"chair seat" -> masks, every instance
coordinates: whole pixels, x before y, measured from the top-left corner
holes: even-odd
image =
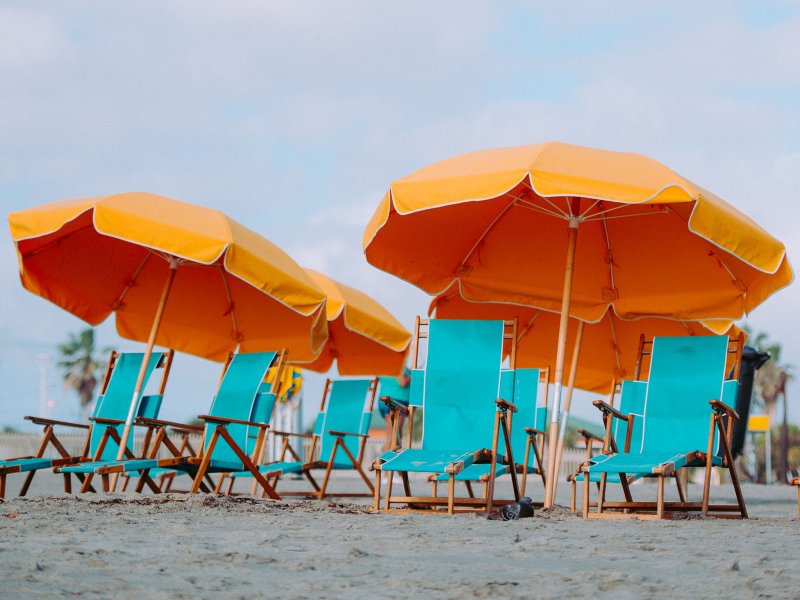
[[[589,473],[618,473],[647,475],[654,474],[656,468],[671,463],[674,469],[678,469],[688,465],[688,453],[657,452],[641,453],[642,454],[623,453],[609,456],[601,462],[590,464]],[[713,455],[712,464],[719,467],[722,463],[719,457]]]
[[[48,458],[41,458],[30,457],[11,460],[0,461],[0,470],[7,470],[15,472],[26,472],[53,467],[58,459]]]
[[[258,466],[259,472],[263,474],[284,474],[301,472],[304,463],[298,462],[292,462],[278,461],[276,462]],[[232,474],[230,476],[236,478],[243,477],[252,477],[253,475],[248,471],[240,471]]]
[[[485,477],[488,478],[491,468],[491,464],[485,463],[480,464],[472,464],[454,476],[456,481],[478,481]],[[497,464],[495,472],[495,478],[510,472],[508,465]],[[443,473],[436,477],[436,481],[440,481],[445,482],[449,480],[449,474]]]
[[[445,473],[445,469],[452,464],[458,462],[463,462],[466,467],[474,463],[476,451],[440,451],[417,449],[405,449],[381,465],[381,469],[387,471],[399,471],[433,473]]]
[[[618,473],[607,473],[607,483],[613,483],[618,484],[621,482],[620,477]],[[597,483],[601,483],[602,473],[596,472],[592,472],[589,474],[590,478],[590,482]],[[574,481],[579,482],[584,482],[586,473],[579,473],[574,476]]]

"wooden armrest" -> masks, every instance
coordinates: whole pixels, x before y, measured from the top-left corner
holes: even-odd
[[[271,433],[275,435],[287,436],[291,436],[303,438],[312,438],[314,434],[306,433],[298,433],[281,431],[272,429]]]
[[[737,412],[732,408],[722,402],[718,400],[711,400],[709,403],[714,411],[720,414],[724,412],[728,414],[728,416],[736,420],[739,420],[739,416]]]
[[[205,427],[198,425],[193,425],[149,418],[139,417],[136,422],[139,424],[157,426],[168,427],[180,430],[189,430],[193,432],[202,432]]]
[[[516,406],[512,403],[508,401],[501,398],[495,400],[497,407],[501,410],[509,410],[513,413],[517,412]]]
[[[268,429],[270,425],[263,423],[236,419],[204,415],[200,415],[199,418],[205,421],[218,424],[238,424],[257,427],[264,429]]]
[[[344,432],[331,430],[326,430],[326,433],[330,434],[337,437],[351,436],[358,437],[367,438],[369,435],[348,432]]]
[[[529,437],[533,437],[537,435],[547,435],[547,432],[545,431],[540,430],[532,428],[524,428],[524,430],[528,435]]]
[[[596,407],[602,412],[606,414],[610,414],[615,417],[628,422],[628,415],[626,415],[614,408],[604,401],[600,400],[595,400],[592,404]]]
[[[36,424],[43,425],[57,425],[77,428],[84,429],[88,429],[91,427],[89,425],[70,422],[62,421],[55,420],[32,416],[25,416],[24,418]]]
[[[594,440],[603,443],[605,439],[584,429],[577,429],[577,433],[582,436],[587,440]]]
[[[100,424],[113,425],[121,425],[125,423],[125,420],[112,419],[97,417],[90,417],[89,420]]]
[[[390,397],[384,396],[380,397],[380,401],[384,403],[391,411],[396,411],[401,413],[405,415],[409,414],[408,406],[405,405],[396,401]]]

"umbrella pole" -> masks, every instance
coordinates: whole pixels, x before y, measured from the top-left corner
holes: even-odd
[[[555,467],[559,420],[563,382],[563,377],[566,349],[567,333],[574,267],[579,218],[575,216],[569,218],[568,231],[568,241],[560,322],[554,381],[554,400],[548,432],[548,449],[547,472],[545,491],[544,508],[552,507],[554,499],[553,490],[556,476]],[[573,211],[573,215],[577,214],[577,211]]]
[[[141,393],[145,376],[162,318],[171,287],[175,277],[178,264],[177,260],[170,258],[168,276],[158,305],[142,362],[137,378],[128,414],[125,422],[117,455],[117,460],[123,460],[125,456],[125,451],[138,404],[138,400]],[[118,473],[112,473],[109,490],[113,492],[115,489]]]
[[[579,321],[576,336],[566,396],[564,404],[564,409],[562,413],[554,469],[555,473],[559,473],[565,442],[566,433],[571,404],[575,383],[580,352],[582,344],[582,340],[585,324],[583,321]],[[554,503],[557,490],[558,478],[553,478],[552,497]]]

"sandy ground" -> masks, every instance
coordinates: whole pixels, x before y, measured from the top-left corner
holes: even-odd
[[[262,598],[448,598],[471,597],[514,598],[598,597],[603,598],[800,598],[800,521],[796,518],[796,490],[785,487],[744,486],[752,519],[745,521],[701,519],[655,522],[634,520],[585,522],[561,508],[526,520],[507,522],[489,521],[478,515],[371,514],[364,504],[293,500],[277,502],[242,497],[224,498],[202,495],[138,496],[134,494],[67,496],[59,493],[60,479],[47,472],[38,476],[29,499],[7,499],[0,507],[0,595],[4,598]],[[655,486],[639,484],[632,489],[636,498],[655,498]],[[719,488],[714,499],[732,503],[730,488]],[[338,486],[354,490],[359,482],[340,476]],[[559,502],[568,505],[568,487],[559,488]],[[535,500],[543,495],[540,483],[528,489]],[[19,479],[10,480],[9,495],[16,492]],[[283,489],[297,488],[300,483],[288,480]],[[692,485],[690,494],[697,498],[701,488]]]

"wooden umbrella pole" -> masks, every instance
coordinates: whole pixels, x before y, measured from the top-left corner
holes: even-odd
[[[548,455],[544,507],[549,509],[553,504],[553,484],[556,475],[554,471],[561,400],[563,384],[563,375],[566,351],[567,331],[574,267],[579,218],[575,215],[569,218],[568,233],[568,241],[559,331],[554,382],[554,400],[548,432]],[[573,215],[578,213],[574,210]]]
[[[170,290],[176,274],[178,263],[178,259],[169,258],[169,271],[155,315],[143,359],[137,378],[127,417],[125,422],[117,455],[117,460],[122,460],[125,456],[125,450],[137,409],[139,397],[141,393],[145,376],[152,353],[158,331],[160,326]],[[114,473],[111,478],[110,491],[114,492],[118,473]]]
[[[579,360],[585,323],[579,320],[569,377],[568,386],[561,418],[554,471],[557,475],[560,471],[561,461],[563,453],[570,409],[574,390],[578,364]],[[554,504],[558,481],[558,477],[553,479],[552,496],[552,500]]]

